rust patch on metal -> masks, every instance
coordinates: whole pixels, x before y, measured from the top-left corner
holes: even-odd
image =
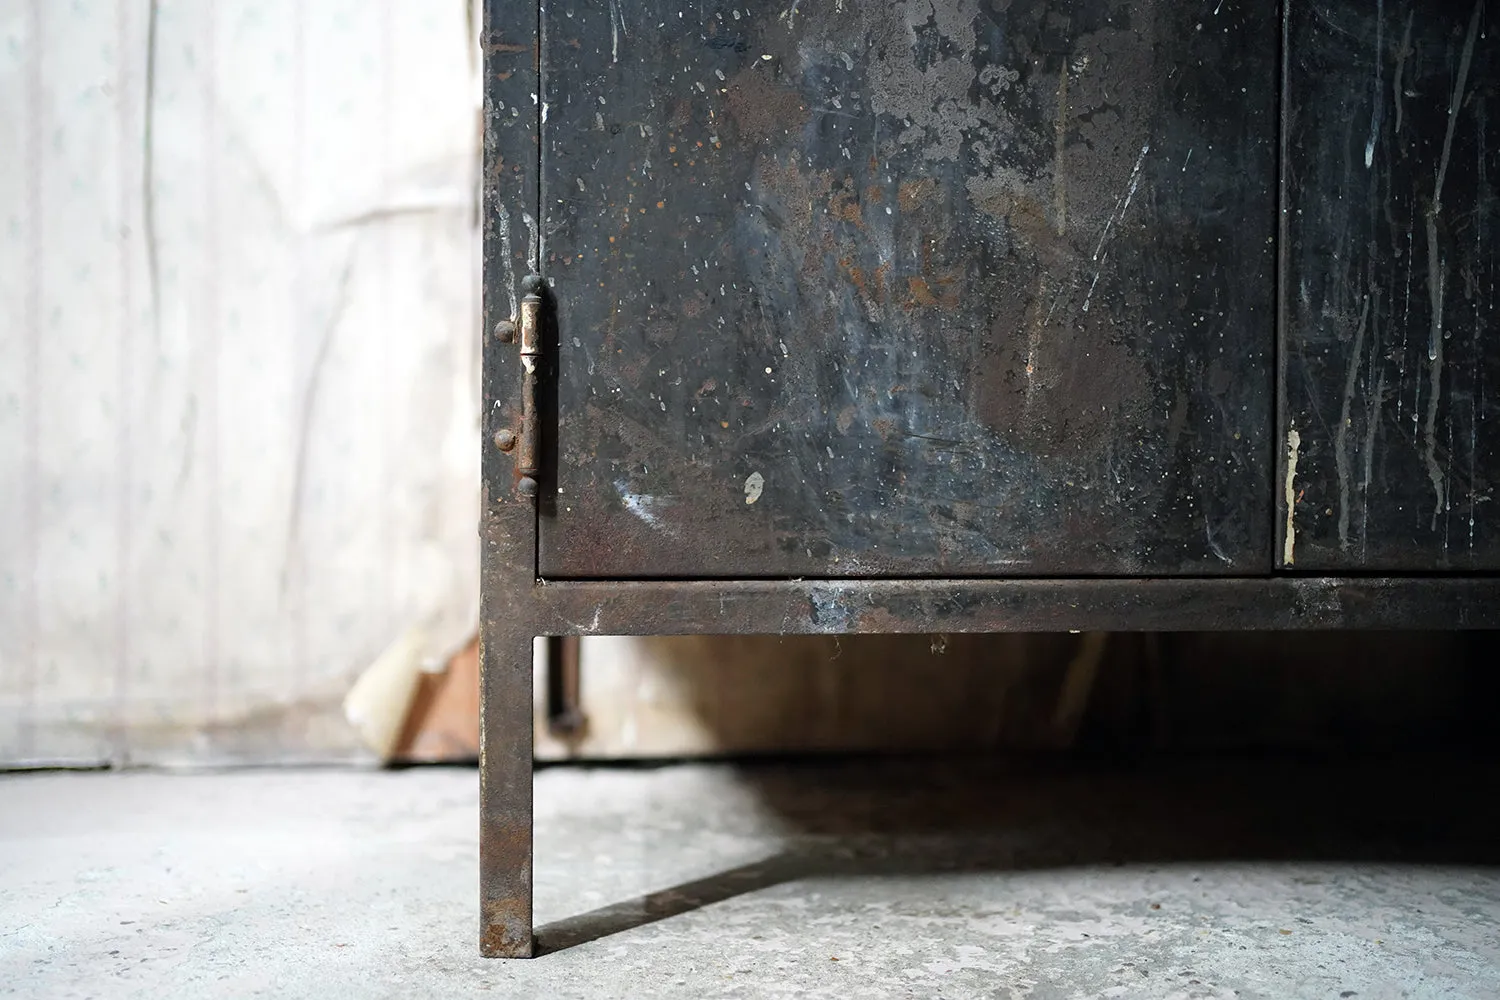
[[[864,229],[863,207],[859,199],[855,197],[847,184],[843,189],[837,191],[829,200],[829,211],[836,218],[842,221],[850,223],[860,229]]]
[[[768,71],[756,65],[744,70],[734,77],[727,89],[727,98],[731,117],[742,135],[761,141],[769,141],[801,128],[808,118],[807,108],[798,91],[779,85],[768,78]]]
[[[931,178],[922,179],[903,182],[898,186],[898,205],[902,214],[914,211],[937,191],[937,182]]]
[[[950,276],[934,277],[930,280],[924,276],[914,276],[907,279],[909,297],[907,307],[936,307],[952,310],[959,306],[959,296],[953,286],[958,279]]]
[[[502,898],[486,900],[482,905],[481,952],[485,957],[510,958],[530,958],[534,947],[529,900]]]

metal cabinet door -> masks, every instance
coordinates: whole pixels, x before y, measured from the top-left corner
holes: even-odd
[[[1500,569],[1500,512],[1489,506],[1500,464],[1500,350],[1494,347],[1500,164],[1490,109],[1500,109],[1500,15],[1482,0],[1434,3],[1415,0],[1291,0],[1288,6],[1283,288],[1284,340],[1281,352],[1280,564],[1300,571]]]
[[[1271,571],[1273,541],[1274,257],[1279,17],[1269,0],[815,0],[543,0],[539,257],[557,300],[555,424],[540,506],[539,570],[544,577],[825,577],[1094,574],[1251,574]]]

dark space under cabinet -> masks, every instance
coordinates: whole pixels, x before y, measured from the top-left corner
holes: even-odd
[[[484,199],[485,378],[482,949],[493,956],[531,954],[532,637],[587,634],[912,632],[1098,629],[1494,627],[1499,620],[1500,510],[1489,507],[1500,466],[1500,353],[1496,333],[1497,27],[1496,5],[1479,2],[1007,0],[544,0],[538,5],[487,3]]]

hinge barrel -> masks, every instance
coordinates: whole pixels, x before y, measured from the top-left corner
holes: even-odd
[[[537,403],[537,386],[542,359],[542,299],[543,278],[530,274],[523,282],[523,296],[519,304],[518,328],[522,374],[521,396],[522,410],[516,453],[517,492],[522,497],[535,498],[539,489],[537,479],[540,472],[540,424]]]

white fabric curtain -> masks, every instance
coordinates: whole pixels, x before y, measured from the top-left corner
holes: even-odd
[[[480,74],[472,10],[464,0],[0,0],[0,764],[331,760],[360,753],[338,705],[352,678],[395,639],[419,628],[433,660],[468,638],[477,616],[479,294],[476,204]]]

